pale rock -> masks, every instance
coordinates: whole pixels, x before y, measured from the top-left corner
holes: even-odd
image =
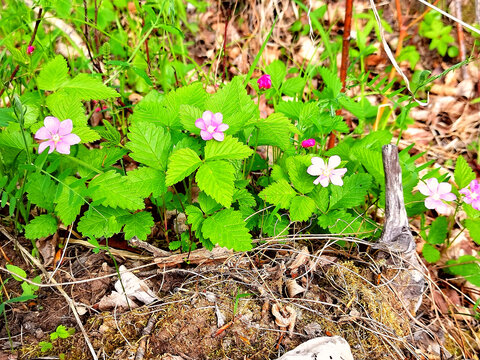
[[[328,360],[354,360],[350,347],[346,340],[339,336],[332,337],[320,337],[312,339],[300,345],[294,349],[286,353],[281,357],[276,360],[298,360],[305,359]]]

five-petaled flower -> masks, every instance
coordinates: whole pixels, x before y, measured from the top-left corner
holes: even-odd
[[[263,74],[257,81],[257,83],[259,87],[259,89],[263,89],[266,90],[271,88],[272,84],[271,78],[270,75],[266,74]]]
[[[30,44],[27,48],[26,53],[29,55],[33,53],[35,49],[35,47],[31,45]]]
[[[314,147],[316,143],[315,139],[311,138],[312,139],[307,139],[302,141],[301,145],[303,148],[307,148]]]
[[[451,184],[445,182],[439,183],[436,178],[428,178],[425,183],[418,183],[418,190],[424,195],[428,197],[425,200],[425,206],[429,209],[434,209],[440,214],[448,214],[448,206],[443,201],[452,201],[456,199],[456,195],[451,192]]]
[[[49,152],[50,154],[55,150],[62,154],[70,154],[70,146],[77,144],[81,141],[80,137],[75,134],[71,133],[73,126],[72,120],[68,119],[60,122],[58,119],[52,116],[47,116],[44,120],[44,126],[39,129],[35,134],[35,138],[41,140],[47,140],[39,143],[38,153],[42,153],[47,147],[50,147]]]
[[[480,210],[480,185],[478,181],[476,180],[472,180],[469,185],[470,188],[467,187],[460,190],[459,192],[464,195],[466,195],[464,199],[465,203],[470,204],[474,209],[479,210]]]
[[[223,115],[220,113],[216,113],[214,114],[210,111],[205,111],[202,116],[202,118],[196,119],[195,126],[201,130],[200,134],[203,140],[207,141],[208,140],[214,139],[218,141],[224,141],[224,133],[229,127],[229,125],[223,123]]]
[[[342,186],[343,184],[342,176],[347,172],[347,168],[334,169],[341,164],[341,158],[335,154],[334,156],[330,157],[327,165],[322,158],[316,157],[312,157],[311,161],[312,165],[307,168],[307,173],[313,176],[319,176],[313,182],[316,186],[320,183],[323,187],[327,187],[330,182],[335,185]]]

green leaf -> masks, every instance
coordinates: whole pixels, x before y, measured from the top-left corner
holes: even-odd
[[[96,141],[100,139],[101,138],[99,134],[94,130],[89,127],[86,126],[82,127],[74,127],[73,131],[71,132],[79,136],[81,140],[81,143],[88,143]]]
[[[442,216],[438,217],[432,222],[428,236],[426,240],[429,243],[434,245],[437,244],[443,244],[447,236],[448,228],[448,222],[446,217]]]
[[[140,167],[132,171],[127,172],[127,179],[130,191],[142,198],[148,198],[151,194],[154,198],[166,193],[167,189],[165,185],[165,175],[164,171],[159,170],[147,167]]]
[[[463,277],[472,284],[476,286],[480,286],[480,266],[479,259],[474,256],[470,255],[465,255],[460,257],[456,260],[449,260],[446,264],[450,266],[443,268],[448,272],[454,275],[459,275]]]
[[[122,218],[124,220],[125,224],[124,230],[125,234],[125,239],[130,239],[135,236],[142,240],[146,240],[148,235],[151,233],[151,230],[155,223],[153,217],[150,212],[142,211],[132,214],[130,214]]]
[[[315,187],[311,193],[309,193],[309,197],[311,197],[314,201],[316,206],[320,211],[325,212],[326,212],[329,206],[329,189],[322,186],[315,186]]]
[[[259,132],[257,140],[257,145],[265,145],[276,146],[284,151],[291,147],[291,142],[290,138],[292,133],[298,133],[298,131],[293,125],[287,117],[280,113],[274,113],[265,119],[260,119],[255,124]]]
[[[250,156],[254,152],[251,148],[229,135],[227,135],[222,142],[216,141],[207,141],[205,149],[205,160],[215,160],[234,159],[241,160]]]
[[[206,194],[205,192],[200,192],[198,196],[198,202],[202,211],[206,214],[209,215],[214,213],[222,208],[222,206],[211,197]]]
[[[10,264],[5,264],[6,268],[10,271],[21,277],[23,277],[21,278],[18,277],[14,275],[12,275],[15,280],[21,282],[25,280],[21,279],[24,278],[26,279],[27,277],[27,275],[25,271],[21,268],[17,266]]]
[[[39,89],[51,91],[55,91],[59,89],[68,79],[68,68],[67,63],[63,56],[57,55],[56,57],[48,62],[40,72],[37,78],[37,85]]]
[[[468,219],[468,217],[465,221],[465,226],[469,232],[471,238],[479,245],[480,245],[480,219]]]
[[[307,221],[313,213],[315,211],[316,207],[314,200],[306,196],[295,196],[292,200],[290,206],[290,217],[292,221]]]
[[[25,228],[25,237],[28,239],[34,240],[39,238],[46,237],[53,234],[57,231],[57,219],[50,214],[45,214],[36,217],[27,224]]]
[[[360,162],[365,168],[369,174],[373,176],[375,180],[378,184],[384,185],[384,172],[381,152],[365,148],[360,147],[356,147],[354,152],[352,150],[352,155],[357,158]]]
[[[289,177],[294,187],[300,192],[304,194],[308,193],[313,190],[315,186],[313,182],[315,178],[307,173],[307,169],[311,164],[309,156],[294,156],[287,158],[286,163],[287,168]]]
[[[218,160],[220,161],[209,161],[203,164],[198,170],[195,178],[200,190],[205,191],[206,194],[210,196],[219,203],[228,208],[232,204],[235,177],[234,175],[235,171],[233,165],[225,161]]]
[[[63,92],[57,92],[48,96],[46,100],[47,107],[48,107],[52,115],[56,117],[61,121],[67,119],[71,119],[74,126],[74,130],[78,127],[87,127],[88,123],[85,114],[85,109],[81,101],[73,98],[67,94]],[[76,133],[75,131],[72,132]]]
[[[40,207],[49,211],[52,211],[54,206],[54,201],[57,189],[57,186],[53,180],[49,176],[38,173],[33,173],[35,174],[30,175],[26,186],[26,190],[28,194],[27,197],[32,203]]]
[[[106,99],[113,98],[120,96],[114,89],[107,86],[99,79],[93,77],[89,75],[84,73],[80,73],[72,79],[68,81],[62,85],[62,90],[66,91],[73,99],[86,100],[84,101],[95,100],[102,100]]]
[[[302,94],[305,87],[305,83],[306,83],[305,79],[302,77],[295,77],[287,79],[283,84],[282,87],[282,91],[285,95],[293,97],[297,95],[298,94]]]
[[[108,237],[120,232],[123,225],[123,217],[129,215],[128,211],[121,209],[114,209],[109,207],[97,206],[98,207],[92,208],[83,215],[80,220],[77,227],[78,230],[83,236],[88,237],[99,238],[103,236]]]
[[[286,67],[283,61],[279,60],[276,60],[266,67],[265,72],[266,74],[270,75],[272,82],[273,87],[277,89],[280,89],[281,85],[282,84],[287,72]]]
[[[428,243],[425,243],[423,247],[422,252],[423,256],[427,262],[431,263],[435,263],[439,261],[441,256],[440,251],[437,249],[432,245]]]
[[[188,131],[197,135],[200,135],[200,129],[195,126],[196,119],[202,118],[203,112],[198,108],[194,106],[190,105],[181,105],[179,109],[179,113],[180,121],[184,129]]]
[[[252,247],[251,236],[248,230],[240,212],[232,209],[225,209],[206,219],[203,224],[202,231],[203,236],[211,240],[213,244],[218,244],[219,246],[226,247],[235,251],[249,251]]]
[[[276,206],[280,206],[281,208],[288,209],[290,205],[291,201],[296,195],[295,191],[286,180],[280,180],[275,183],[270,185],[259,193],[259,197],[268,203],[274,204]]]
[[[182,180],[186,177],[193,173],[202,163],[202,161],[196,153],[192,150],[187,148],[183,148],[176,151],[171,154],[168,161],[168,168],[166,178],[166,186],[170,186]]]
[[[55,209],[55,214],[59,217],[63,224],[68,225],[72,224],[76,218],[80,213],[81,207],[85,202],[84,195],[86,191],[86,187],[83,181],[79,180],[74,177],[68,177],[63,182],[64,184],[59,184],[59,194],[55,200],[56,204]]]
[[[459,156],[456,163],[455,167],[454,174],[455,181],[459,189],[467,187],[470,183],[470,182],[476,178],[475,174],[463,156]]]
[[[311,103],[305,103],[305,104],[302,108],[299,114],[299,123],[301,124],[302,128],[306,128],[311,126],[316,122],[317,122],[320,116],[320,112],[317,103],[313,102],[309,102]]]
[[[204,218],[203,212],[197,207],[193,205],[190,205],[185,208],[185,213],[187,216],[187,224],[193,225],[192,226],[192,230],[196,232],[201,229],[201,225],[203,224]]]
[[[256,206],[257,205],[254,197],[247,189],[237,189],[234,194],[233,197],[233,202],[238,202],[239,206],[242,207],[246,207],[251,208]]]
[[[103,173],[91,180],[89,184],[90,195],[93,201],[101,201],[101,204],[105,206],[110,206],[114,208],[119,207],[123,209],[137,210],[144,208],[143,198],[138,195],[138,194],[128,191],[128,183],[127,176],[122,176],[114,170],[110,170],[110,171]]]
[[[130,155],[134,160],[159,170],[166,170],[167,165],[167,161],[171,146],[171,135],[161,127],[159,127],[151,123],[143,122],[136,122],[130,127],[130,131],[128,136],[130,141],[125,146],[133,152]]]
[[[276,107],[275,106],[275,111],[278,112],[282,113],[292,120],[299,120],[299,118],[304,107],[304,103],[297,101],[280,101]]]
[[[341,80],[337,74],[324,67],[319,67],[318,71],[324,82],[326,87],[330,88],[332,91],[334,99],[335,98],[340,94],[342,86]]]
[[[355,207],[365,202],[365,197],[372,183],[372,177],[367,174],[354,174],[344,178],[344,185],[342,186],[331,185],[330,210],[337,209],[346,208],[346,209]]]

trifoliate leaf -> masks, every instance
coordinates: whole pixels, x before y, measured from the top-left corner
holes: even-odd
[[[219,161],[209,161],[203,164],[198,170],[195,178],[200,190],[205,191],[206,194],[210,196],[219,203],[228,208],[232,204],[235,177],[234,175],[235,171],[233,165],[225,161],[217,160]]]
[[[257,145],[265,145],[276,146],[285,151],[292,145],[290,139],[292,133],[299,133],[295,126],[291,123],[289,119],[282,114],[278,113],[274,113],[265,119],[260,119],[255,123],[255,127],[259,130],[257,141]]]
[[[431,244],[442,244],[445,240],[447,236],[448,228],[448,222],[446,217],[442,216],[435,218],[430,227],[430,230],[427,238],[426,241]]]
[[[249,251],[252,247],[251,236],[248,230],[240,212],[232,209],[225,209],[206,219],[203,224],[202,231],[204,237],[210,239],[213,244],[218,244],[219,246],[226,247],[235,251]]]
[[[72,97],[72,99],[76,99],[88,101],[91,100],[100,100],[118,97],[119,95],[114,89],[107,86],[99,79],[84,73],[80,73],[72,79],[68,81],[61,86],[63,92],[64,91]]]
[[[464,188],[468,186],[470,182],[476,178],[475,174],[463,156],[459,156],[456,163],[454,173],[455,182],[460,189]]]
[[[103,236],[108,237],[120,232],[124,224],[123,217],[129,215],[128,211],[121,209],[114,209],[109,207],[97,206],[94,208],[90,208],[81,218],[78,224],[77,229],[83,236],[88,237],[98,238]]]
[[[290,206],[290,215],[291,221],[307,221],[314,212],[316,208],[315,202],[310,198],[306,196],[295,196],[292,200]]]
[[[51,91],[55,91],[59,89],[68,79],[68,68],[67,63],[63,56],[57,55],[56,57],[48,62],[40,72],[37,78],[37,85],[39,89]]]
[[[56,202],[55,213],[60,219],[64,225],[70,225],[80,213],[81,207],[86,201],[84,197],[86,190],[84,182],[73,177],[68,177],[63,182],[63,184],[59,184],[59,194],[55,201]]]
[[[365,202],[365,197],[372,183],[372,177],[367,174],[354,174],[344,178],[344,185],[342,186],[330,185],[331,187],[330,210],[344,208],[352,208]]]
[[[36,217],[27,224],[25,228],[25,238],[33,240],[44,237],[54,234],[57,230],[57,220],[53,215],[49,214],[45,214]]]
[[[105,206],[110,206],[114,208],[118,207],[124,209],[136,210],[144,208],[143,198],[137,194],[129,191],[129,184],[126,176],[122,176],[114,170],[109,171],[101,174],[90,181],[89,185],[90,195],[93,201],[101,200],[101,204]]]
[[[268,203],[273,204],[282,208],[287,209],[289,208],[291,200],[297,195],[295,191],[286,180],[282,180],[270,185],[259,193],[259,197]]]
[[[38,173],[33,173],[29,178],[26,186],[27,196],[30,202],[40,207],[49,211],[53,211],[54,201],[57,189],[57,185],[49,176]]]
[[[166,193],[167,189],[165,185],[165,175],[164,171],[159,170],[147,167],[140,167],[132,171],[127,172],[127,178],[130,191],[142,198],[148,198],[151,194],[154,198]]]
[[[151,213],[144,211],[139,212],[122,217],[122,218],[125,223],[124,231],[125,233],[125,239],[130,239],[135,236],[142,240],[146,240],[148,235],[150,234],[151,230],[155,223],[153,217]]]
[[[307,173],[307,169],[311,164],[310,157],[306,156],[293,156],[286,159],[286,164],[288,171],[289,177],[294,187],[300,192],[304,194],[308,193],[313,190],[315,186],[312,182],[316,179]]]
[[[470,236],[475,242],[476,243],[480,245],[480,219],[466,219],[465,222],[465,226],[469,232]]]
[[[422,254],[426,261],[430,263],[435,263],[440,259],[441,255],[439,250],[435,248],[436,247],[428,243],[425,243],[422,249]]]
[[[207,141],[205,149],[205,160],[213,160],[234,159],[241,160],[250,156],[253,152],[253,150],[239,141],[235,138],[227,134],[222,142],[216,141]]]
[[[166,178],[166,186],[170,186],[182,180],[186,177],[193,173],[202,163],[202,161],[196,153],[192,150],[187,148],[183,148],[176,151],[171,154],[168,161],[168,168]]]
[[[136,122],[130,127],[130,131],[128,136],[130,141],[125,146],[133,152],[130,155],[134,160],[159,170],[166,170],[167,165],[167,161],[171,146],[171,135],[162,128],[151,123],[143,122]]]

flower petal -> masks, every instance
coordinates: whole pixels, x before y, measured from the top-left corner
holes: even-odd
[[[463,194],[463,195],[467,196],[471,195],[472,192],[467,188],[464,188],[460,190],[459,189],[459,193]]]
[[[65,135],[66,135],[71,133],[73,128],[73,124],[71,119],[67,119],[63,121],[59,124],[58,134],[62,136]]]
[[[477,199],[471,202],[471,205],[474,209],[479,210],[480,210],[480,198]]]
[[[316,165],[324,169],[326,168],[325,163],[323,159],[319,157],[312,157],[311,161],[312,165]]]
[[[443,182],[438,185],[438,193],[439,195],[449,193],[451,192],[451,188],[452,188],[451,184],[444,182]]]
[[[456,195],[452,193],[446,193],[444,194],[440,194],[440,198],[443,200],[448,201],[454,201],[456,199]]]
[[[321,177],[320,176],[316,178],[313,182],[314,185],[318,185],[320,182]]]
[[[206,130],[206,126],[204,121],[203,118],[200,118],[195,121],[195,126],[200,129],[202,130]]]
[[[223,120],[223,115],[220,113],[214,113],[212,117],[212,125],[218,126],[218,125],[222,124]]]
[[[432,193],[428,186],[424,183],[423,182],[419,182],[417,186],[418,189],[423,195],[428,196],[432,195]]]
[[[70,154],[70,146],[68,143],[61,141],[57,143],[56,148],[57,152],[63,154]]]
[[[201,133],[201,138],[206,141],[211,140],[213,138],[212,134],[204,130],[201,130],[200,135]]]
[[[341,168],[339,169],[335,169],[331,171],[331,174],[337,176],[343,176],[347,171],[347,169],[345,168]]]
[[[340,165],[341,161],[341,158],[337,155],[333,155],[335,156],[330,157],[328,163],[328,168],[333,169]]]
[[[44,140],[51,139],[52,135],[50,131],[44,126],[45,127],[41,127],[35,134],[35,138],[37,139]]]
[[[50,146],[50,150],[52,150],[48,152],[51,153],[53,150],[54,146],[54,142],[52,141],[45,141],[41,143],[40,143],[38,148],[38,152],[39,154],[43,152],[46,148]]]
[[[313,164],[315,165],[311,165],[307,168],[307,172],[309,175],[316,176],[321,175],[323,173],[323,169],[318,166],[319,165]]]
[[[79,136],[75,134],[72,133],[61,137],[61,140],[57,145],[61,143],[65,143],[69,145],[69,146],[74,145],[80,143],[81,140]]]
[[[227,130],[229,127],[229,125],[227,124],[221,123],[223,124],[219,124],[217,128],[217,131],[223,132]]]
[[[438,186],[439,184],[437,179],[435,178],[430,178],[426,180],[426,184],[431,193],[434,194],[438,193]]]
[[[319,178],[320,179],[320,183],[323,187],[327,187],[329,183],[329,179],[330,180],[328,176],[321,175]]]
[[[49,130],[51,134],[57,134],[60,126],[60,121],[55,117],[51,116],[47,116],[44,120],[44,123],[45,127]]]
[[[429,209],[437,209],[437,208],[442,206],[443,204],[444,203],[440,200],[436,200],[432,197],[427,197],[425,200],[425,206]]]
[[[213,133],[213,138],[218,141],[220,141],[220,142],[224,140],[224,133],[220,132],[219,133],[218,131]]]
[[[210,111],[205,111],[202,116],[203,119],[206,127],[212,125],[213,115],[214,114]]]
[[[330,180],[332,184],[336,185],[341,186],[343,185],[343,181],[340,175],[339,177],[338,175],[333,174],[330,176]]]

